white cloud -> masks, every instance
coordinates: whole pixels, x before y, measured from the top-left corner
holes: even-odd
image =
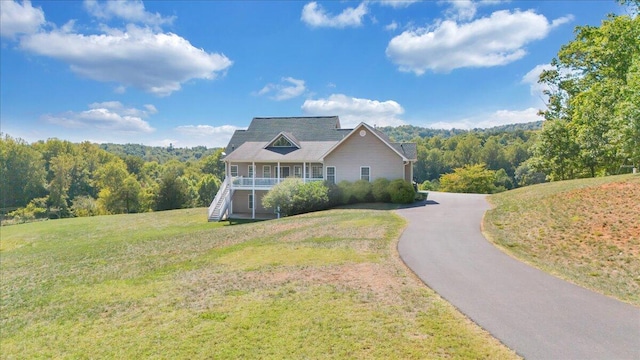
[[[158,26],[165,24],[171,24],[174,20],[176,16],[168,17],[164,17],[157,13],[153,14],[146,11],[142,0],[118,1],[108,1],[100,2],[96,0],[84,0],[84,8],[93,16],[99,19],[106,20],[114,18],[120,18],[129,22],[142,23],[142,24]]]
[[[530,92],[532,96],[543,96],[543,91],[548,90],[548,86],[538,83],[539,78],[541,73],[546,70],[552,70],[555,68],[550,64],[541,64],[536,66],[526,74],[522,78],[521,82],[530,86]]]
[[[417,2],[422,1],[420,0],[379,0],[378,3],[385,6],[389,6],[395,8],[404,8],[409,6]]]
[[[179,138],[173,140],[172,145],[182,147],[191,147],[201,145],[209,147],[223,147],[227,145],[234,132],[241,128],[231,125],[224,125],[216,127],[208,125],[188,125],[184,126],[175,127],[175,131],[182,136]]]
[[[428,70],[445,73],[457,68],[472,67],[488,67],[508,64],[526,56],[525,44],[544,38],[556,26],[570,20],[570,17],[557,19],[550,23],[544,15],[538,14],[531,10],[519,11],[502,10],[494,12],[491,16],[460,24],[452,20],[447,20],[437,23],[432,27],[406,31],[395,37],[389,42],[386,53],[392,62],[396,63],[401,71],[412,72],[420,76]]]
[[[280,84],[269,83],[256,93],[259,95],[264,95],[268,94],[275,93],[271,98],[278,101],[291,99],[297,97],[301,95],[306,91],[305,82],[304,80],[295,79],[291,77],[283,77]]]
[[[340,14],[336,15],[327,14],[324,8],[315,2],[310,2],[304,6],[302,11],[301,20],[311,27],[332,27],[336,28],[355,27],[361,26],[363,17],[367,14],[368,10],[365,2],[362,2],[357,8],[350,7],[344,10]]]
[[[538,115],[538,109],[532,108],[528,108],[524,110],[499,110],[487,115],[450,121],[444,121],[428,124],[427,126],[431,128],[448,129],[456,128],[457,129],[470,130],[476,128],[489,128],[497,126],[533,122],[538,121],[543,119]]]
[[[173,33],[157,33],[148,28],[141,28],[130,24],[125,31],[109,28],[105,33],[97,35],[87,35],[59,30],[22,37],[20,44],[21,48],[41,55],[59,59],[69,64],[72,71],[82,76],[98,81],[119,83],[124,86],[131,86],[164,97],[181,88],[181,84],[192,79],[213,79],[232,65],[232,61],[222,54],[208,53],[202,49],[195,48],[189,41]],[[122,92],[122,88],[118,87],[115,92]]]
[[[396,126],[405,124],[406,123],[398,117],[403,114],[404,110],[400,104],[392,100],[382,101],[349,97],[343,94],[332,94],[327,98],[323,98],[315,100],[309,99],[304,102],[301,108],[306,114],[313,115],[338,115],[343,126],[348,127],[353,127],[362,122],[372,125],[383,126]]]
[[[391,22],[391,23],[385,26],[385,30],[390,31],[394,31],[398,28],[398,24],[394,21]]]
[[[97,130],[131,134],[136,133],[150,133],[156,131],[142,118],[148,116],[149,111],[132,108],[127,108],[117,101],[109,101],[111,102],[93,103],[88,106],[89,110],[78,112],[70,111],[57,115],[51,115],[49,114],[42,116],[45,121],[68,128],[91,129]]]
[[[45,22],[45,15],[41,8],[34,8],[29,1],[25,1],[21,4],[12,0],[8,1],[1,1],[0,10],[0,36],[9,38],[13,38],[19,34],[28,34],[37,32]]]

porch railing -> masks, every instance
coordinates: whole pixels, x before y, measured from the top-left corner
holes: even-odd
[[[237,177],[231,177],[231,187],[237,189],[244,188],[269,189],[281,182],[285,180],[285,178],[278,179],[276,178],[258,178],[244,177],[241,176]],[[306,178],[304,181],[308,182],[313,181],[323,181],[323,178]]]

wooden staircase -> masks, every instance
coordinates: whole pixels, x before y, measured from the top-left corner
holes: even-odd
[[[232,191],[231,187],[227,178],[225,178],[218,191],[208,210],[208,221],[222,221],[228,217],[228,213]]]

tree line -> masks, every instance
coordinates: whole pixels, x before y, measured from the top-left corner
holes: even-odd
[[[180,151],[178,155],[168,159],[165,155],[163,164],[155,160],[146,161],[140,156],[121,153],[117,155],[89,142],[77,143],[55,139],[30,143],[5,135],[0,140],[0,194],[3,213],[10,213],[17,218],[85,216],[103,214],[131,213],[173,209],[197,206],[207,206],[215,195],[224,175],[224,165],[220,160],[223,149],[214,149],[204,156],[201,148]],[[184,156],[184,152],[190,152],[190,157],[200,153],[199,160],[180,161],[177,156]],[[161,147],[154,151],[162,154]]]

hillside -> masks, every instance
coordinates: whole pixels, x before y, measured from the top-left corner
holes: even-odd
[[[488,237],[507,252],[539,268],[580,285],[640,306],[640,176],[634,175],[615,176],[556,182],[531,186],[493,195],[489,198],[495,208],[487,212],[484,221],[484,229]]]
[[[0,346],[3,358],[125,358],[210,359],[357,358],[406,359],[430,357],[511,359],[517,356],[427,288],[398,259],[394,248],[405,221],[391,212],[375,210],[334,210],[264,222],[229,226],[206,222],[206,208],[148,213],[67,219],[2,227],[1,260]]]
[[[542,128],[542,121],[538,121],[528,123],[503,125],[485,129],[477,128],[472,130],[452,129],[437,129],[408,125],[380,127],[378,129],[396,141],[401,142],[409,142],[416,138],[429,138],[437,136],[444,138],[449,138],[455,136],[469,133],[473,133],[491,135],[501,133],[508,133],[522,131],[538,130]]]

